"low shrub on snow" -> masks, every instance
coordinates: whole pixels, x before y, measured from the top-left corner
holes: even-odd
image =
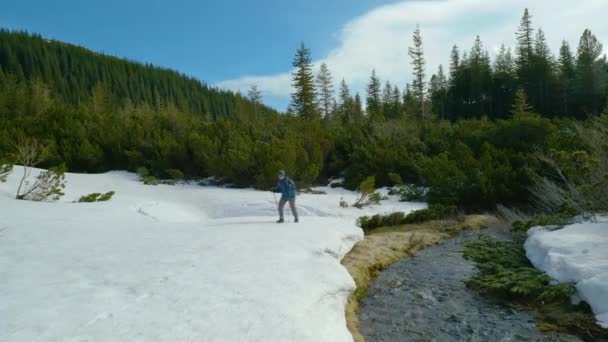
[[[184,174],[181,170],[175,169],[169,169],[164,172],[173,180],[180,180],[184,179],[185,175]]]
[[[33,184],[25,177],[20,184],[16,198],[22,200],[42,201],[49,200],[57,200],[64,195],[63,190],[65,187],[65,166],[60,166],[58,167],[53,167],[46,171],[42,171],[36,178]]]
[[[92,193],[87,195],[81,196],[79,200],[77,201],[80,203],[85,203],[98,202],[109,201],[115,193],[114,191],[111,191],[104,194],[98,193]]]
[[[3,164],[0,160],[0,182],[6,182],[6,180],[9,174],[12,172],[13,166],[12,164]]]
[[[428,189],[424,187],[412,184],[402,184],[389,188],[389,195],[400,195],[400,201],[410,201],[423,202],[427,200],[427,195]]]
[[[358,224],[366,233],[374,229],[382,227],[393,226],[405,224],[421,223],[427,221],[444,219],[453,216],[457,214],[457,208],[454,206],[434,205],[426,209],[416,210],[407,215],[401,212],[395,212],[388,215],[361,216],[357,221]]]
[[[145,176],[147,177],[143,178],[143,183],[146,185],[156,185],[160,184],[160,182],[156,177],[152,176]]]

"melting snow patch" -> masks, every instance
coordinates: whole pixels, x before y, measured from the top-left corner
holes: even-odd
[[[600,325],[608,329],[608,222],[569,225],[562,229],[551,231],[541,228],[535,228],[530,230],[528,239],[525,244],[526,254],[534,266],[544,271],[551,277],[560,282],[570,282],[575,284],[580,297],[590,304]]]

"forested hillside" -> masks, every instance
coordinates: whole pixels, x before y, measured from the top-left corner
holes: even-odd
[[[454,46],[449,69],[440,68],[427,84],[423,27],[415,30],[410,50],[414,82],[403,90],[379,79],[372,70],[365,100],[351,92],[344,79],[336,91],[329,67],[322,64],[319,75],[314,75],[309,51],[303,44],[295,54],[292,101],[287,114],[279,114],[261,105],[260,92],[253,88],[247,100],[230,92],[217,90],[173,72],[93,53],[84,49],[22,33],[3,31],[0,35],[0,158],[10,159],[16,135],[33,136],[48,145],[51,152],[42,167],[65,163],[70,171],[83,172],[146,168],[155,177],[167,177],[179,170],[189,177],[215,176],[235,185],[266,188],[274,182],[277,169],[285,169],[302,187],[332,178],[343,178],[345,187],[353,189],[371,175],[378,187],[402,181],[431,189],[424,199],[432,203],[455,204],[466,210],[494,209],[497,204],[528,206],[536,204],[531,189],[542,179],[580,189],[607,189],[608,178],[602,176],[607,162],[599,153],[598,143],[585,138],[608,132],[608,120],[604,114],[608,98],[608,63],[598,39],[588,29],[583,32],[576,49],[564,42],[557,56],[549,50],[543,30],[534,28],[527,9],[517,30],[518,45],[511,49],[504,46],[493,61],[479,37],[468,52]]]
[[[168,69],[147,65],[94,52],[75,45],[45,39],[39,35],[34,35],[23,32],[0,30],[0,73],[12,75],[17,81],[28,80],[43,81],[52,91],[53,96],[72,104],[79,104],[91,96],[94,87],[101,84],[107,87],[117,104],[122,105],[128,101],[136,105],[144,103],[156,108],[170,102],[180,110],[216,117],[232,115],[238,112],[244,114],[254,112],[254,106],[250,101],[235,93],[211,87],[195,79]]]

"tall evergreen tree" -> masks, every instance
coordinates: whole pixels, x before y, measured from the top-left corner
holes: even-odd
[[[390,81],[386,81],[382,92],[382,112],[384,117],[388,119],[392,117],[393,115],[392,111],[393,107],[392,98],[392,93],[393,89],[392,85]]]
[[[343,123],[351,123],[354,121],[352,116],[354,108],[353,104],[353,100],[350,94],[350,91],[347,84],[343,78],[340,84],[340,88],[338,98],[338,112],[340,115]]]
[[[516,34],[517,38],[517,46],[516,50],[517,58],[517,66],[519,71],[524,71],[529,64],[531,59],[534,52],[534,42],[533,38],[534,30],[532,26],[532,22],[531,17],[527,8],[526,8],[523,15],[521,20],[520,25]]]
[[[359,121],[360,123],[363,118],[363,114],[362,103],[359,93],[356,93],[353,102],[353,110],[352,110],[354,122],[358,123]]]
[[[530,72],[532,60],[534,53],[534,30],[532,26],[532,18],[527,8],[526,8],[521,19],[520,25],[516,34],[517,39],[516,54],[516,72],[519,83],[524,89],[529,94],[532,87],[530,84]]]
[[[311,54],[310,49],[306,48],[303,42],[297,50],[293,61],[293,65],[296,69],[292,75],[292,85],[295,91],[292,95],[292,100],[290,106],[294,113],[299,116],[309,120],[313,120],[318,119],[318,112],[316,107],[315,96],[314,78],[312,68]]]
[[[507,49],[503,43],[495,60],[492,84],[492,96],[494,112],[493,117],[507,117],[514,99],[514,96],[517,89],[517,81],[515,73],[515,64],[510,49]]]
[[[531,102],[538,112],[545,115],[552,114],[555,106],[553,99],[553,95],[557,90],[557,85],[553,68],[554,63],[552,54],[547,44],[544,32],[539,28],[536,35],[534,43],[534,51],[530,67],[530,84],[531,88],[529,89]]]
[[[419,114],[423,119],[425,116],[425,100],[426,88],[425,79],[426,75],[425,72],[425,62],[423,48],[423,41],[419,26],[418,24],[413,35],[413,47],[408,48],[408,55],[412,58],[413,76],[413,91],[419,102]]]
[[[257,119],[258,113],[258,108],[261,106],[263,101],[262,94],[261,90],[258,88],[257,84],[252,84],[249,89],[248,92],[248,96],[249,100],[253,103],[254,107],[254,114]]]
[[[371,121],[375,121],[380,120],[382,116],[381,107],[381,84],[380,80],[376,75],[375,69],[372,72],[367,88],[366,108],[366,112]]]
[[[448,90],[448,81],[443,70],[443,66],[439,65],[438,73],[432,76],[429,85],[429,92],[430,94],[433,112],[439,117],[444,120],[445,116],[445,112]]]
[[[317,87],[318,102],[320,106],[321,112],[324,117],[326,117],[330,114],[334,100],[334,93],[332,76],[326,63],[322,63],[320,67],[319,72],[316,79]]]
[[[398,87],[395,85],[393,88],[391,99],[392,105],[392,115],[391,119],[398,119],[401,115],[402,110],[401,97],[401,93]]]
[[[606,103],[605,97],[606,75],[605,62],[600,59],[603,49],[602,45],[591,31],[586,29],[581,37],[577,53],[576,74],[576,98],[579,109],[577,114],[582,118],[586,115],[599,113],[603,108]]]
[[[571,110],[573,110],[573,99],[574,95],[573,92],[574,80],[576,75],[575,62],[569,43],[564,40],[560,48],[558,61],[557,62],[559,90],[559,94],[560,102],[558,111],[563,116],[569,115]]]

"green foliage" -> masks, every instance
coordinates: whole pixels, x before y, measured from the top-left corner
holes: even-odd
[[[103,194],[99,193],[92,193],[90,194],[81,196],[78,201],[80,203],[89,203],[98,201],[98,198]]]
[[[520,221],[516,221],[512,223],[512,231],[516,232],[523,233],[527,232],[530,228],[540,226],[563,226],[571,222],[573,217],[579,213],[570,208],[562,208],[557,214],[551,215],[539,215],[535,216],[524,222]]]
[[[79,203],[83,203],[100,202],[109,201],[115,193],[114,191],[110,191],[108,192],[103,194],[99,193],[93,193],[86,195],[81,196],[79,200],[78,201]]]
[[[5,182],[8,176],[12,171],[13,169],[13,165],[11,164],[5,163],[1,161],[0,162],[0,183]]]
[[[136,172],[137,174],[142,180],[149,176],[150,174],[147,168],[145,167],[139,167]]]
[[[3,48],[0,58],[3,73],[15,75],[18,81],[25,80],[39,80],[50,86],[59,95],[61,100],[71,104],[77,104],[91,95],[95,96],[94,110],[100,113],[114,111],[117,101],[139,105],[146,104],[157,109],[161,109],[169,104],[174,105],[178,110],[202,115],[210,113],[215,117],[234,115],[237,111],[245,115],[252,115],[258,106],[239,94],[210,86],[195,79],[171,70],[100,54],[77,46],[44,38],[38,35],[0,29],[0,44]],[[45,106],[53,105],[48,101],[32,108],[32,113],[43,111]],[[92,142],[87,146],[83,144],[83,151],[91,151],[95,146]],[[48,90],[41,87],[33,95],[38,96]],[[271,108],[264,107],[264,111],[275,112]]]
[[[156,177],[152,176],[147,176],[143,178],[143,183],[146,185],[159,185],[160,183],[160,182]]]
[[[27,178],[24,182],[24,187],[18,191],[16,198],[20,200],[43,201],[49,200],[54,202],[64,195],[63,190],[65,187],[65,173],[66,169],[64,165],[53,167],[46,171],[42,171],[36,178],[32,185]]]
[[[367,233],[373,230],[381,227],[394,226],[398,225],[420,223],[433,220],[439,220],[454,216],[458,212],[455,206],[434,205],[428,208],[414,211],[407,215],[402,212],[397,212],[387,215],[381,215],[377,214],[372,216],[360,216],[356,223]]]
[[[165,170],[165,172],[171,179],[176,180],[181,180],[185,177],[183,172],[177,169],[167,169],[169,170]]]
[[[547,275],[533,267],[529,262],[521,245],[517,243],[497,241],[484,237],[477,241],[469,243],[465,246],[464,257],[475,262],[479,271],[478,273],[466,281],[468,285],[481,291],[504,298],[514,299],[518,301],[533,301],[539,303],[569,303],[570,297],[574,292],[574,286],[570,284],[551,285],[551,280]]]
[[[390,181],[393,185],[402,185],[403,183],[401,176],[397,173],[388,173],[388,177]]]
[[[428,190],[424,187],[413,184],[404,184],[396,186],[389,189],[389,195],[400,195],[400,201],[406,201],[423,202],[427,200],[427,194]]]
[[[98,199],[99,202],[109,201],[113,196],[115,193],[114,191],[110,191],[100,196]]]

